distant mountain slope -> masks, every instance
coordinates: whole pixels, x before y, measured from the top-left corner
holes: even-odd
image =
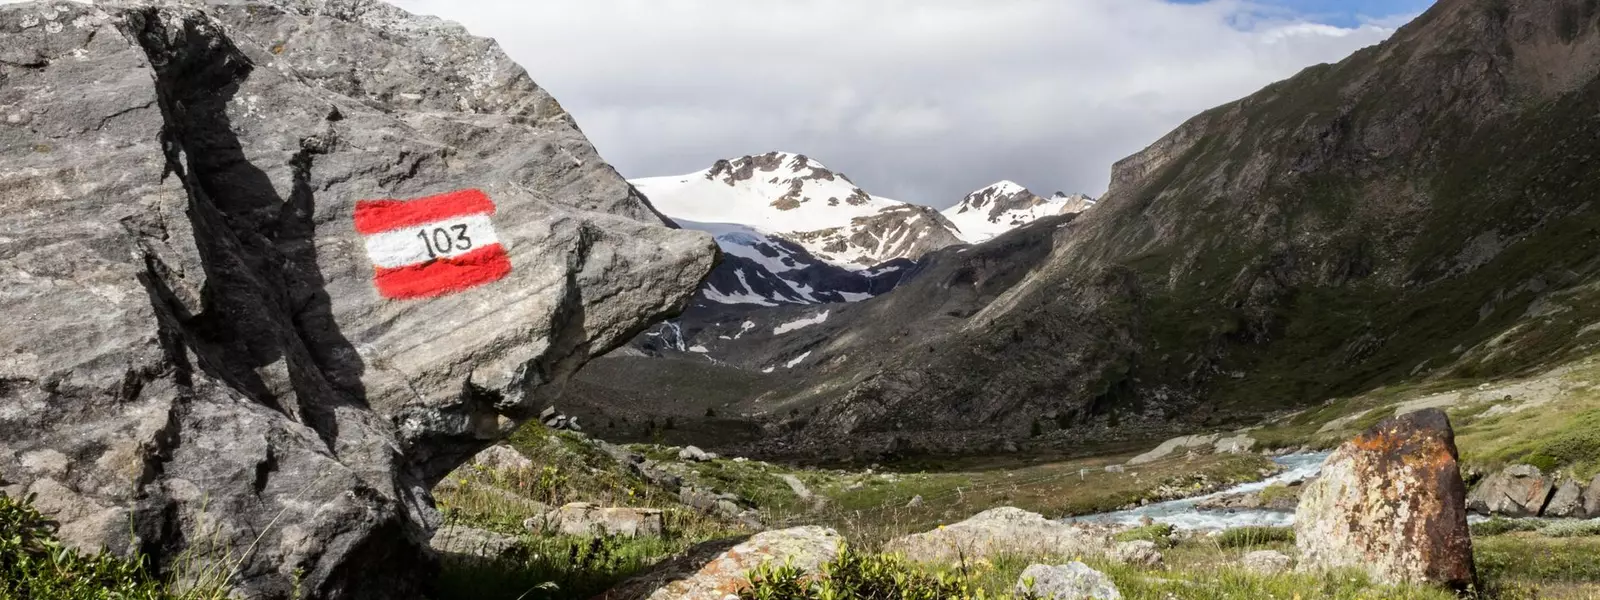
[[[807,456],[893,449],[957,451],[996,447],[1003,441],[1075,443],[1242,422],[1385,384],[1505,376],[1600,350],[1600,104],[1600,8],[1588,0],[1442,0],[1390,39],[1335,65],[1316,66],[1239,101],[1205,112],[1114,168],[1111,189],[1091,212],[1035,222],[980,246],[932,253],[897,291],[829,312],[827,322],[805,328],[804,386],[786,384],[744,407],[747,416],[768,421],[770,434],[745,450]]]

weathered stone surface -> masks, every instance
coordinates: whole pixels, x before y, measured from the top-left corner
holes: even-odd
[[[1569,478],[1564,480],[1559,484],[1547,505],[1543,511],[1542,516],[1557,518],[1585,518],[1589,516],[1583,503],[1584,487],[1577,481]]]
[[[1122,595],[1110,578],[1080,562],[1073,562],[1055,566],[1036,564],[1025,569],[1014,586],[1014,591],[1018,596],[1043,600],[1120,600]]]
[[[483,468],[503,472],[510,472],[525,471],[533,467],[533,461],[512,448],[501,445],[496,445],[485,449],[474,456],[473,463]]]
[[[898,538],[885,545],[884,551],[903,554],[907,559],[923,562],[940,562],[1010,554],[1067,556],[1105,553],[1111,546],[1106,537],[1072,525],[1048,519],[1038,514],[1011,507],[1002,507],[985,511],[964,521],[930,531]]]
[[[1468,499],[1468,509],[1478,513],[1517,517],[1538,516],[1555,490],[1554,479],[1546,476],[1536,467],[1528,465],[1514,465],[1486,478],[1474,489]]]
[[[435,551],[446,554],[454,554],[490,558],[498,557],[517,546],[518,540],[514,537],[465,526],[450,525],[439,528],[434,534],[429,544]]]
[[[661,537],[664,532],[663,511],[656,509],[617,507],[601,507],[592,503],[577,502],[570,503],[548,513],[540,520],[529,519],[523,525],[531,531],[550,532],[579,536],[590,535],[604,535],[626,537]]]
[[[1143,540],[1137,540],[1117,544],[1112,552],[1112,558],[1120,562],[1131,565],[1149,568],[1160,567],[1163,563],[1163,556],[1154,542]]]
[[[0,349],[0,480],[46,497],[68,543],[144,554],[165,570],[198,539],[246,558],[233,581],[243,597],[279,598],[298,588],[308,598],[416,598],[431,569],[427,548],[438,519],[427,491],[442,477],[543,408],[578,366],[680,308],[716,259],[714,245],[705,235],[672,229],[597,154],[559,105],[489,41],[372,0],[220,0],[215,3],[28,3],[0,5],[0,206],[6,216],[0,253],[0,309],[9,323]],[[471,188],[483,191],[496,206],[490,221],[512,267],[496,282],[428,299],[387,300],[374,287],[375,264],[352,220],[358,200],[417,198]]]
[[[1288,570],[1294,561],[1289,557],[1279,552],[1271,550],[1262,550],[1248,553],[1241,559],[1241,566],[1248,571],[1264,575],[1274,575]]]
[[[702,545],[683,556],[658,566],[651,572],[632,579],[598,596],[594,600],[722,600],[749,585],[747,573],[764,564],[789,564],[808,573],[817,573],[820,567],[838,557],[843,547],[843,539],[834,530],[809,526],[761,533],[734,545],[730,542],[714,542]]]
[[[1137,465],[1149,463],[1166,457],[1177,451],[1212,446],[1217,442],[1219,436],[1214,434],[1177,437],[1167,440],[1153,449],[1128,460],[1128,465]]]
[[[1460,476],[1452,430],[1446,415],[1437,409],[1427,409],[1382,421],[1361,435],[1339,447],[1325,462],[1319,479],[1307,485],[1296,512],[1296,539],[1303,571],[1338,568],[1363,569],[1380,582],[1428,582],[1461,589],[1474,583],[1474,562],[1464,506],[1465,488]]]

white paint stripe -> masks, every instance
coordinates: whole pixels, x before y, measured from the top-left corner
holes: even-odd
[[[433,259],[459,256],[485,246],[499,243],[489,216],[485,213],[451,218],[431,223],[378,233],[366,237],[366,249],[375,266],[385,268],[395,268],[425,262]]]

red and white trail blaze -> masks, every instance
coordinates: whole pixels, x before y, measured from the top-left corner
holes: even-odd
[[[496,210],[492,201],[482,190],[471,189],[411,200],[362,200],[357,203],[354,216],[356,230],[366,237],[366,250],[375,267],[375,286],[383,297],[393,299],[429,298],[454,293],[496,281],[510,273],[512,267],[506,250],[496,235],[490,218]]]

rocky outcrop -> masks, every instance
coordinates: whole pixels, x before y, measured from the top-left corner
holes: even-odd
[[[931,563],[951,562],[1003,555],[1035,555],[1068,556],[1105,554],[1112,546],[1106,537],[1067,523],[1046,519],[1041,515],[1010,507],[1002,507],[985,511],[966,520],[926,532],[902,537],[885,544],[884,551],[900,554],[913,561]]]
[[[1025,569],[1013,587],[1013,591],[1020,597],[1044,600],[1120,600],[1122,595],[1112,580],[1104,574],[1076,561],[1063,565],[1032,565]]]
[[[723,600],[749,585],[748,574],[761,565],[790,565],[806,573],[818,573],[821,566],[836,559],[843,550],[843,540],[834,530],[818,527],[800,527],[761,533],[739,542],[714,542],[701,545],[683,556],[659,565],[650,572],[632,579],[598,596],[593,600]]]
[[[1473,490],[1467,501],[1468,509],[1479,513],[1518,517],[1541,515],[1555,490],[1555,479],[1544,475],[1538,468],[1528,465],[1514,465],[1488,477]]]
[[[1465,486],[1461,479],[1453,433],[1446,414],[1436,408],[1387,419],[1337,449],[1323,465],[1320,478],[1306,487],[1296,512],[1296,539],[1302,570],[1355,569],[1365,570],[1374,580],[1387,583],[1435,583],[1463,591],[1475,583],[1474,562],[1465,509]]]
[[[427,491],[446,473],[538,413],[580,365],[679,310],[717,258],[705,235],[670,228],[594,150],[560,106],[490,41],[372,0],[260,0],[206,3],[27,3],[0,5],[0,208],[10,232],[0,243],[0,309],[11,321],[0,349],[0,473],[6,494],[36,494],[72,546],[143,553],[160,570],[179,558],[210,559],[194,540],[241,560],[231,584],[248,597],[415,598],[431,569],[426,548],[439,521]]]

